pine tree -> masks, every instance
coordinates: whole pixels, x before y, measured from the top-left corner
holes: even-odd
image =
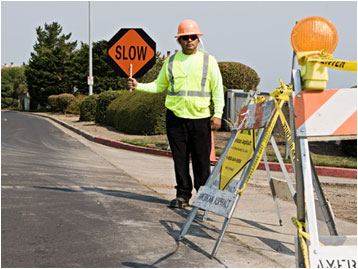
[[[18,97],[24,90],[27,87],[26,80],[24,73],[25,67],[21,66],[19,67],[3,68],[1,71],[1,107],[4,108],[12,106],[17,106]]]
[[[77,41],[71,43],[69,40],[72,34],[61,34],[62,28],[56,21],[51,24],[45,24],[44,29],[40,26],[36,28],[37,40],[34,46],[34,52],[31,53],[31,57],[28,66],[26,66],[25,74],[27,79],[29,91],[31,96],[31,106],[35,108],[40,104],[42,106],[46,106],[48,96],[56,94],[67,93],[73,92],[73,88],[74,86],[70,79],[73,60],[74,51],[77,45]]]
[[[107,62],[107,41],[102,40],[97,42],[93,42],[92,54],[93,58],[93,71],[94,81],[93,92],[98,94],[104,91],[111,90],[121,90],[126,89],[127,79],[119,77],[113,70]],[[88,88],[87,79],[89,72],[89,48],[88,44],[81,42],[81,48],[75,52],[72,68],[72,75],[71,79],[78,90],[83,93],[88,93]]]

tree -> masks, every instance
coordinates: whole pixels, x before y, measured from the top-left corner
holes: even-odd
[[[37,40],[34,46],[34,52],[31,53],[31,57],[25,71],[26,76],[31,97],[31,105],[36,108],[39,103],[42,107],[46,105],[48,96],[53,95],[72,92],[74,86],[70,78],[71,74],[74,51],[77,45],[77,41],[71,43],[69,40],[72,34],[61,34],[62,28],[56,21],[51,24],[45,24],[44,29],[40,26],[36,28]]]
[[[138,78],[138,82],[143,83],[148,83],[154,81],[157,77],[164,63],[165,59],[164,55],[163,57],[160,52],[156,52],[156,62],[154,66],[145,74],[140,78]]]
[[[25,74],[24,75],[25,67],[23,66],[19,67],[3,68],[1,71],[1,107],[4,108],[17,105],[18,96],[22,93],[27,86]]]
[[[110,89],[115,90],[121,90],[126,89],[126,78],[122,78],[115,74],[113,70],[107,62],[107,41],[102,40],[94,43],[93,44],[92,52],[93,56],[93,69],[94,83],[93,92],[98,94],[102,92]],[[72,76],[72,80],[74,84],[79,90],[79,92],[86,93],[88,92],[87,78],[89,74],[89,46],[85,43],[81,43],[81,48],[75,52],[73,64]]]
[[[89,89],[87,82],[87,78],[89,74],[89,67],[88,58],[89,60],[88,45],[85,43],[81,42],[81,48],[78,50],[74,52],[73,62],[71,70],[72,70],[71,75],[71,80],[74,85],[78,90],[78,93],[88,93]]]

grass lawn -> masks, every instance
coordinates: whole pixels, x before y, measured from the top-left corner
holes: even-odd
[[[319,146],[322,152],[319,153],[315,152],[311,152],[311,155],[314,165],[321,166],[337,167],[346,168],[357,168],[357,158],[346,156],[336,156],[343,154],[332,153],[333,149],[328,150],[328,148],[329,147],[331,148],[336,145],[329,145],[329,143],[324,146]],[[124,139],[120,141],[130,144],[146,147],[164,150],[170,150],[168,143],[163,143],[163,141],[156,140],[138,139]],[[268,161],[273,162],[277,162],[278,160],[270,144],[266,149]],[[283,143],[277,143],[280,150],[282,158],[284,155],[285,147]],[[223,150],[223,147],[216,147],[216,156],[220,156]],[[283,158],[285,163],[290,163],[290,159]],[[337,152],[339,147],[336,147]],[[323,152],[322,149],[327,149]],[[326,143],[324,142],[318,142],[321,143]]]

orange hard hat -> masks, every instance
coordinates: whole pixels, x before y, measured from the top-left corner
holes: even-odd
[[[200,32],[198,24],[193,20],[189,19],[188,19],[181,22],[178,28],[178,32],[175,38],[177,38],[181,36],[190,35],[196,35],[201,36],[204,34],[200,33]]]
[[[318,51],[323,50],[328,53],[333,53],[337,45],[338,41],[338,35],[336,29],[332,23],[326,19],[321,17],[315,16],[310,16],[312,17],[307,17],[298,22],[294,27],[291,34],[291,42],[292,46],[296,52],[307,51]]]

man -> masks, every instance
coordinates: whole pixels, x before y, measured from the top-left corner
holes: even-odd
[[[193,186],[189,171],[189,163],[191,155],[194,178],[194,188],[198,191],[200,186],[204,185],[210,173],[211,131],[220,129],[224,103],[224,95],[221,74],[216,59],[212,56],[197,49],[200,42],[199,37],[203,35],[200,31],[197,23],[192,20],[185,20],[179,25],[176,37],[183,50],[167,58],[156,80],[150,83],[139,83],[133,78],[128,78],[128,88],[140,91],[154,93],[162,92],[167,89],[165,104],[167,109],[166,122],[166,130],[174,161],[177,189],[176,198],[170,202],[169,207],[178,208],[188,207]],[[210,106],[211,98],[214,105],[214,114],[211,118]]]

